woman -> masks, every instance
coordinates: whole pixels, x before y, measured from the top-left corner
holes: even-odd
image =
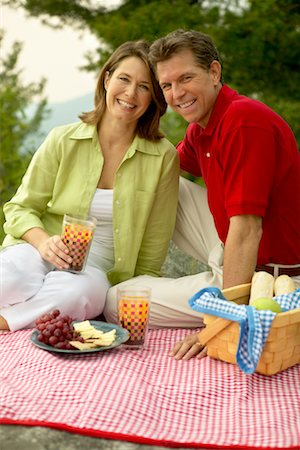
[[[94,110],[80,116],[81,122],[56,128],[49,135],[35,154],[16,194],[4,207],[6,221],[4,228],[7,235],[3,241],[4,250],[0,253],[2,286],[0,296],[0,330],[15,330],[34,326],[34,321],[40,316],[56,308],[78,321],[98,316],[103,310],[107,290],[110,286],[140,274],[159,275],[174,228],[177,202],[179,168],[176,150],[162,135],[159,129],[160,117],[166,112],[166,104],[148,60],[149,45],[144,41],[124,43],[115,51],[101,70],[96,89]],[[99,219],[84,274],[67,273],[71,260],[60,236],[63,214],[78,215],[91,215]]]

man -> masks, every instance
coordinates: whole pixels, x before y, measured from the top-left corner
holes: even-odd
[[[210,265],[212,271],[173,280],[162,278],[136,277],[131,283],[152,286],[151,326],[158,326],[180,326],[198,326],[200,321],[187,307],[187,299],[201,288],[211,285],[223,288],[250,282],[255,270],[265,270],[276,276],[284,273],[292,276],[296,284],[300,286],[300,156],[294,135],[284,120],[264,104],[240,95],[222,82],[221,64],[219,54],[209,36],[193,31],[178,30],[154,42],[151,47],[150,56],[166,100],[169,106],[185,118],[189,123],[184,139],[177,147],[180,156],[181,168],[196,176],[203,176],[207,189],[208,211],[206,199],[206,190],[186,180],[181,182],[177,221],[174,240],[179,247]],[[174,357],[187,359],[200,351],[193,340],[181,343],[173,352]]]

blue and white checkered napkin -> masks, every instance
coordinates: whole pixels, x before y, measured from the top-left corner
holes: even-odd
[[[241,370],[248,374],[254,373],[262,352],[274,318],[276,314],[267,310],[257,310],[253,306],[245,305],[238,305],[233,302],[226,300],[219,288],[209,287],[199,291],[188,301],[191,308],[199,312],[209,314],[238,322],[240,325],[240,335],[236,357],[237,363]],[[292,293],[279,296],[274,298],[281,306],[283,311],[300,308],[300,288]]]

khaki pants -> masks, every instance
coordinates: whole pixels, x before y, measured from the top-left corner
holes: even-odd
[[[130,285],[151,287],[151,299],[150,328],[177,327],[189,328],[198,327],[202,321],[199,313],[192,310],[188,304],[188,299],[199,290],[208,286],[215,286],[221,288],[222,284],[223,246],[218,237],[211,214],[208,207],[206,189],[183,178],[180,181],[179,200],[176,225],[173,240],[180,249],[209,266],[212,270],[175,279],[171,278],[158,278],[145,275],[133,278],[110,288],[108,292],[104,312],[106,319],[110,322],[117,323],[117,308],[116,291],[119,286],[125,287]]]

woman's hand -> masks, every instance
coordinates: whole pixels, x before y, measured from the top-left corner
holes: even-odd
[[[199,342],[198,335],[198,331],[188,336],[181,341],[177,342],[174,347],[171,351],[169,355],[173,357],[177,360],[188,360],[196,356],[197,359],[201,359],[207,355],[207,349]]]
[[[67,269],[71,263],[72,259],[69,255],[69,251],[67,247],[63,242],[59,235],[49,236],[47,232],[43,229],[38,227],[34,227],[25,232],[21,238],[30,244],[38,250],[44,260],[50,263],[54,266],[59,269]]]
[[[67,247],[63,242],[59,235],[54,235],[44,240],[38,245],[37,249],[40,253],[43,259],[53,265],[58,269],[68,269],[71,262],[72,262],[72,258],[68,255],[69,251]]]

